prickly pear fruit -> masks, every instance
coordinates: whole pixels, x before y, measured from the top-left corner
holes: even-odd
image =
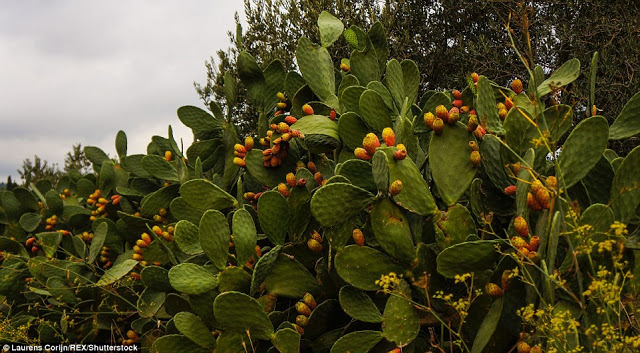
[[[438,105],[436,108],[436,117],[441,119],[444,120],[448,120],[448,112],[447,108],[443,105]]]
[[[336,111],[333,108],[330,112],[329,117],[332,121],[336,119],[337,115]]]
[[[319,186],[322,183],[323,179],[324,179],[322,174],[320,172],[316,172],[314,175],[314,180]]]
[[[398,180],[393,181],[389,189],[389,193],[391,196],[395,196],[400,193],[403,187],[403,185],[402,181],[398,179]]]
[[[511,110],[514,106],[514,103],[512,99],[508,97],[506,98],[505,99],[505,105],[507,110]]]
[[[542,350],[540,346],[538,345],[531,347],[530,353],[542,353]]]
[[[312,238],[307,241],[308,248],[312,251],[315,252],[321,252],[323,249],[323,247],[321,243],[316,240]]]
[[[538,202],[543,209],[548,209],[550,206],[550,197],[551,197],[549,192],[545,187],[538,189],[535,195],[535,197]]]
[[[358,230],[357,228],[353,230],[353,237],[354,241],[357,245],[362,246],[364,245],[364,237],[363,233],[359,228]]]
[[[447,116],[448,118],[448,124],[453,125],[459,120],[459,108],[455,107],[452,107],[449,111]]]
[[[292,136],[292,134],[287,132],[288,133],[281,134],[283,135],[279,138],[281,138],[283,142],[287,142],[291,140]]]
[[[313,230],[310,235],[312,239],[314,239],[318,241],[318,242],[322,242],[323,241],[322,237],[318,232],[317,230]]]
[[[432,130],[437,134],[443,133],[442,132],[444,128],[444,121],[440,118],[436,118],[433,123],[432,126]]]
[[[424,114],[424,119],[425,125],[427,125],[431,129],[436,118],[434,114],[430,112],[428,112]]]
[[[462,99],[462,94],[459,90],[455,89],[453,90],[452,91],[452,95],[454,99],[458,100]]]
[[[251,192],[247,192],[243,194],[243,198],[246,200],[250,201],[254,199],[255,197],[255,193]]]
[[[297,185],[297,180],[295,174],[291,173],[288,173],[286,176],[286,180],[288,185],[291,187],[293,187]]]
[[[276,132],[281,134],[289,132],[289,125],[285,122],[281,122],[277,125]]]
[[[520,353],[530,353],[531,350],[530,345],[523,341],[521,341],[517,343],[517,352]]]
[[[287,104],[284,102],[278,102],[276,105],[278,109],[285,109],[287,108]]]
[[[511,245],[518,249],[520,249],[526,247],[527,245],[526,241],[523,238],[515,236],[511,238]]]
[[[528,225],[526,221],[523,217],[519,216],[515,218],[514,223],[514,228],[517,233],[521,236],[526,238],[529,234],[529,230]]]
[[[296,324],[302,327],[306,327],[308,325],[308,321],[309,321],[308,317],[304,315],[298,315],[296,318]]]
[[[469,147],[471,151],[478,151],[479,149],[479,147],[476,141],[469,141]]]
[[[148,246],[152,241],[151,237],[146,233],[142,233],[141,238]]]
[[[235,144],[234,147],[234,151],[237,152],[242,153],[246,153],[247,151],[247,150],[244,145],[239,144]]]
[[[503,293],[503,291],[497,284],[493,283],[487,283],[485,286],[485,293],[491,297],[495,298],[502,297]]]
[[[395,160],[402,160],[406,158],[407,154],[406,150],[400,149],[399,149],[393,153],[395,154],[393,155]]]
[[[547,176],[545,183],[546,181],[547,186],[553,190],[558,190],[558,181],[556,177],[554,176],[549,176],[548,178]]]
[[[317,305],[316,301],[314,297],[311,293],[305,293],[303,296],[302,300],[311,310],[315,309],[315,308]]]
[[[476,138],[480,140],[481,140],[486,133],[486,131],[482,126],[478,125],[474,131],[473,133]]]
[[[474,83],[477,83],[479,78],[479,75],[477,73],[473,72],[471,75],[471,77]]]
[[[472,151],[470,155],[470,160],[473,166],[477,168],[478,167],[480,166],[481,162],[481,156],[479,152],[480,151]]]
[[[531,192],[530,191],[527,195],[527,206],[533,210],[538,211],[542,210],[542,207],[538,202]]]
[[[285,118],[285,122],[290,125],[291,125],[297,122],[297,118],[296,118],[293,116],[288,116]]]
[[[512,270],[505,270],[502,275],[501,278],[501,282],[503,291],[508,291],[510,287]]]
[[[284,197],[288,197],[289,195],[289,190],[286,184],[282,183],[280,183],[277,188],[278,192],[284,196]]]
[[[463,104],[463,101],[459,99],[455,99],[452,103],[453,106],[458,108],[462,108]]]
[[[286,98],[284,94],[285,93],[279,92],[278,91],[276,95],[277,97],[280,101],[286,101]]]
[[[350,67],[345,63],[341,63],[340,65],[340,69],[344,72],[348,72],[350,69]]]
[[[233,162],[236,166],[243,167],[245,167],[245,162],[242,158],[236,157],[234,157]]]
[[[499,117],[503,122],[506,117],[508,113],[509,112],[505,109],[500,109],[498,112]]]
[[[298,302],[295,304],[295,308],[298,313],[305,316],[309,316],[311,314],[311,310],[307,304],[303,302]]]
[[[373,133],[370,133],[366,134],[363,140],[363,147],[369,155],[371,155],[375,154],[376,149],[380,146],[380,142],[377,136]]]
[[[541,181],[536,179],[536,180],[533,181],[531,185],[531,192],[535,195],[540,189],[544,188],[544,187]]]
[[[516,79],[512,81],[511,85],[512,89],[516,94],[520,94],[523,90],[523,84],[521,80],[520,79]]]
[[[306,180],[305,178],[301,178],[297,181],[297,185],[300,187],[305,186],[307,181]]]
[[[382,134],[382,138],[384,142],[387,146],[394,146],[395,144],[395,134],[393,130],[389,127],[385,127],[387,128],[384,128]]]
[[[477,116],[475,115],[470,115],[467,125],[469,133],[470,132],[474,132],[478,126]]]
[[[312,107],[308,104],[304,104],[302,107],[302,111],[307,115],[313,115],[314,113],[314,111]]]
[[[317,168],[314,162],[310,161],[307,164],[307,168],[311,173],[315,174],[317,172]]]
[[[506,195],[513,196],[516,194],[517,188],[516,190],[516,185],[508,185],[504,190],[504,192]]]
[[[249,151],[253,149],[254,145],[254,141],[253,137],[249,136],[247,136],[244,141],[244,146],[247,151]]]
[[[165,151],[164,156],[165,160],[167,161],[171,161],[172,159],[172,152],[170,151]]]
[[[540,239],[537,235],[533,235],[529,241],[528,248],[531,251],[537,251],[539,247],[540,243]]]

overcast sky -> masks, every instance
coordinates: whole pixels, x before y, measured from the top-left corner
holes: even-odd
[[[229,47],[226,31],[234,29],[233,14],[237,11],[242,15],[243,5],[241,0],[140,1],[4,1],[0,6],[0,182],[6,181],[8,175],[18,179],[16,170],[22,165],[22,160],[35,154],[62,167],[64,156],[74,143],[97,146],[115,156],[114,139],[118,130],[125,130],[129,140],[129,154],[144,153],[152,135],[167,136],[167,126],[172,124],[177,141],[182,136],[186,147],[192,142],[191,131],[182,125],[176,115],[177,108],[183,105],[203,106],[193,87],[193,81],[204,82],[205,76],[204,62],[219,49]]]

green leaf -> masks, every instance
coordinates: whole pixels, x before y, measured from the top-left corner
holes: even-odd
[[[115,265],[109,269],[105,272],[97,283],[98,286],[108,285],[115,282],[124,276],[136,266],[138,265],[138,261],[131,259],[127,259]]]
[[[404,347],[413,341],[418,335],[420,328],[419,319],[416,310],[408,299],[400,295],[396,294],[390,296],[385,307],[382,324],[382,335],[388,340],[393,342],[399,347]]]
[[[280,353],[299,353],[300,349],[300,335],[297,331],[290,328],[285,328],[279,330],[276,332],[272,341],[273,345],[277,348]]]
[[[386,127],[392,127],[393,124],[387,107],[382,97],[374,90],[367,89],[360,97],[359,108],[364,122],[376,131],[381,132]]]
[[[230,236],[230,232],[227,220],[224,214],[216,210],[208,210],[203,216],[198,227],[198,234],[200,245],[215,267],[219,270],[223,270],[226,266],[228,255]]]
[[[262,194],[258,201],[258,215],[261,227],[271,242],[277,245],[281,245],[284,244],[290,220],[291,214],[289,206],[286,200],[279,192],[273,191],[267,191]]]
[[[415,249],[411,232],[408,221],[401,209],[388,199],[383,199],[374,205],[371,214],[371,226],[376,240],[380,246],[385,252],[401,262],[408,264],[412,262],[415,257]]]
[[[141,162],[143,168],[150,174],[156,178],[163,180],[179,182],[178,174],[176,170],[170,163],[165,160],[165,158],[158,155],[148,155],[141,159],[143,160]]]
[[[216,118],[207,112],[195,106],[182,106],[177,111],[178,117],[183,124],[197,132],[213,132],[222,129],[224,122]]]
[[[632,218],[640,202],[640,175],[638,172],[638,166],[640,166],[640,145],[631,151],[624,159],[617,170],[611,188],[611,200],[614,200],[611,205],[617,217],[623,222],[629,222]]]
[[[214,314],[219,324],[220,328],[238,333],[244,333],[249,330],[251,337],[266,340],[271,340],[274,333],[273,325],[263,310],[261,305],[253,298],[245,294],[231,291],[223,293],[217,296],[213,304]]]
[[[29,212],[30,213],[25,213],[20,217],[19,222],[20,226],[24,231],[28,232],[32,232],[37,229],[40,224],[42,220],[41,216],[37,213]]]
[[[149,351],[155,353],[171,353],[178,352],[201,353],[211,353],[211,350],[206,348],[201,347],[182,335],[172,334],[168,334],[170,335],[165,335],[155,340],[152,345]]]
[[[171,286],[176,290],[188,294],[202,294],[216,288],[218,284],[218,281],[215,275],[203,267],[192,263],[182,263],[171,268],[168,274],[168,276]]]
[[[437,257],[437,269],[440,274],[448,278],[453,278],[457,275],[468,273],[479,272],[491,268],[499,256],[496,250],[494,241],[488,241],[480,240],[461,243],[449,247],[443,250]]]
[[[108,227],[107,223],[101,223],[94,232],[94,235],[92,240],[88,257],[86,258],[87,263],[93,263],[96,259],[100,252],[105,242],[108,232]]]
[[[343,336],[338,339],[332,347],[330,353],[341,353],[345,352],[354,353],[368,353],[372,348],[378,344],[383,337],[381,331],[356,331]]]
[[[343,143],[351,149],[354,149],[362,146],[362,142],[365,136],[369,131],[368,127],[356,113],[352,112],[348,112],[341,115],[338,124],[338,133]]]
[[[374,201],[374,195],[365,190],[347,183],[332,183],[318,189],[314,194],[311,200],[311,209],[312,213],[318,222],[327,227],[334,226],[342,223],[351,217],[357,214]]]
[[[572,59],[566,62],[547,79],[540,84],[537,88],[537,93],[540,98],[556,89],[567,85],[575,80],[579,76],[580,72],[580,63],[578,59]]]
[[[59,277],[49,277],[46,282],[46,287],[53,297],[59,300],[64,303],[70,304],[74,305],[77,301],[74,290],[68,286],[66,281]]]
[[[44,232],[36,234],[36,237],[41,245],[42,245],[42,249],[47,257],[54,257],[59,246],[62,238],[62,233],[56,232]]]
[[[85,146],[83,150],[84,153],[88,160],[95,166],[102,166],[103,163],[110,160],[107,154],[99,148],[98,147],[90,146]]]
[[[125,132],[121,130],[120,129],[116,135],[115,143],[116,151],[120,159],[121,160],[122,160],[126,157],[127,149],[127,137]]]
[[[305,37],[300,37],[296,50],[296,59],[301,73],[307,84],[317,97],[324,101],[329,97],[335,93],[335,79],[333,63],[329,54],[326,48],[317,45],[313,43]]]
[[[139,312],[141,317],[149,318],[154,316],[160,309],[164,303],[166,299],[166,293],[161,291],[157,291],[150,288],[145,288],[141,294],[137,302],[137,308]]]
[[[212,334],[199,317],[192,313],[188,312],[180,312],[174,316],[173,320],[178,331],[194,342],[203,347],[212,348],[216,346],[216,341]]]
[[[293,258],[281,253],[273,264],[269,275],[265,278],[264,283],[269,293],[288,298],[301,298],[306,292],[314,293],[319,289],[315,277],[309,273],[305,267],[299,262]]]
[[[233,196],[229,194],[218,186],[207,180],[203,179],[194,179],[183,184],[180,188],[180,193],[182,197],[187,203],[196,208],[205,210],[208,209],[222,210],[228,208],[233,207],[237,202]]]
[[[484,76],[480,76],[477,83],[477,95],[476,108],[479,122],[488,132],[500,135],[504,134],[501,121],[498,114],[494,90],[489,80]]]
[[[616,118],[609,131],[609,139],[614,140],[618,140],[630,137],[640,133],[640,92],[638,92],[630,99]]]
[[[322,11],[318,18],[318,26],[319,28],[322,46],[327,47],[331,46],[342,34],[344,27],[343,23],[337,18],[326,11]]]
[[[346,282],[359,289],[367,291],[372,291],[380,289],[379,285],[375,283],[383,275],[387,275],[391,272],[398,274],[403,273],[403,267],[387,256],[379,251],[367,246],[349,245],[335,255],[335,265],[338,275]]]
[[[195,255],[203,253],[203,250],[200,243],[198,230],[198,226],[186,220],[180,220],[175,226],[174,235],[174,239],[177,246],[185,253],[191,255]]]
[[[382,315],[371,298],[366,293],[351,286],[345,286],[340,289],[339,296],[339,301],[342,308],[348,315],[357,320],[372,323],[378,323],[382,322]]]
[[[498,298],[492,305],[484,319],[476,335],[472,346],[471,353],[482,353],[485,347],[489,342],[498,325],[502,314],[503,304],[503,298]]]
[[[595,116],[583,120],[575,127],[565,142],[559,157],[558,162],[567,188],[571,187],[583,178],[597,163],[605,151],[609,134],[608,124],[605,118],[600,116]]]
[[[234,238],[236,256],[238,265],[245,264],[254,253],[257,240],[257,233],[254,221],[251,215],[248,211],[242,209],[235,212],[233,216],[232,226]]]

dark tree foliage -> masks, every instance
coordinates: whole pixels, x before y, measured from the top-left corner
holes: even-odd
[[[467,74],[476,71],[506,86],[514,77],[514,73],[527,82],[528,78],[525,67],[514,51],[506,27],[511,28],[514,42],[521,53],[549,73],[571,58],[578,58],[582,64],[582,72],[587,73],[593,53],[598,51],[600,56],[597,74],[596,105],[600,113],[612,121],[635,92],[640,91],[640,2],[633,0],[605,1],[560,0],[538,1],[437,0],[335,1],[320,0],[290,1],[245,0],[245,19],[248,26],[240,36],[230,31],[231,46],[206,62],[207,74],[205,85],[195,84],[196,90],[206,105],[212,100],[223,102],[223,74],[228,71],[235,75],[235,58],[240,51],[246,50],[265,66],[274,59],[279,59],[290,69],[295,67],[295,49],[298,37],[305,36],[318,43],[317,17],[322,10],[327,10],[343,20],[345,26],[356,25],[366,27],[373,22],[381,21],[390,36],[390,57],[413,59],[421,70],[423,89],[463,88]],[[563,101],[585,112],[588,102],[588,77],[584,74],[566,89],[562,97]],[[242,85],[238,84],[238,97],[234,110],[238,121],[254,121],[258,116],[247,108]],[[640,142],[637,137],[611,145],[619,154],[624,155]],[[338,57],[347,57],[347,44],[342,38],[329,49]],[[240,129],[243,134],[251,133],[240,124]],[[240,18],[236,13],[236,22],[240,27]]]

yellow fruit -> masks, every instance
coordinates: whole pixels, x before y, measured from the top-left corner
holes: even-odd
[[[363,142],[363,147],[370,156],[374,156],[372,155],[375,154],[376,149],[380,146],[380,142],[377,136],[373,133],[369,133],[364,137]]]
[[[172,152],[170,151],[165,151],[164,153],[164,157],[166,161],[171,161],[172,159]]]
[[[353,237],[354,241],[357,245],[362,246],[364,245],[364,237],[363,233],[359,228],[358,230],[357,228],[353,230]]]
[[[394,131],[390,127],[386,127],[385,129],[384,127],[382,134],[382,138],[384,142],[387,146],[394,146],[395,144],[395,135]]]

